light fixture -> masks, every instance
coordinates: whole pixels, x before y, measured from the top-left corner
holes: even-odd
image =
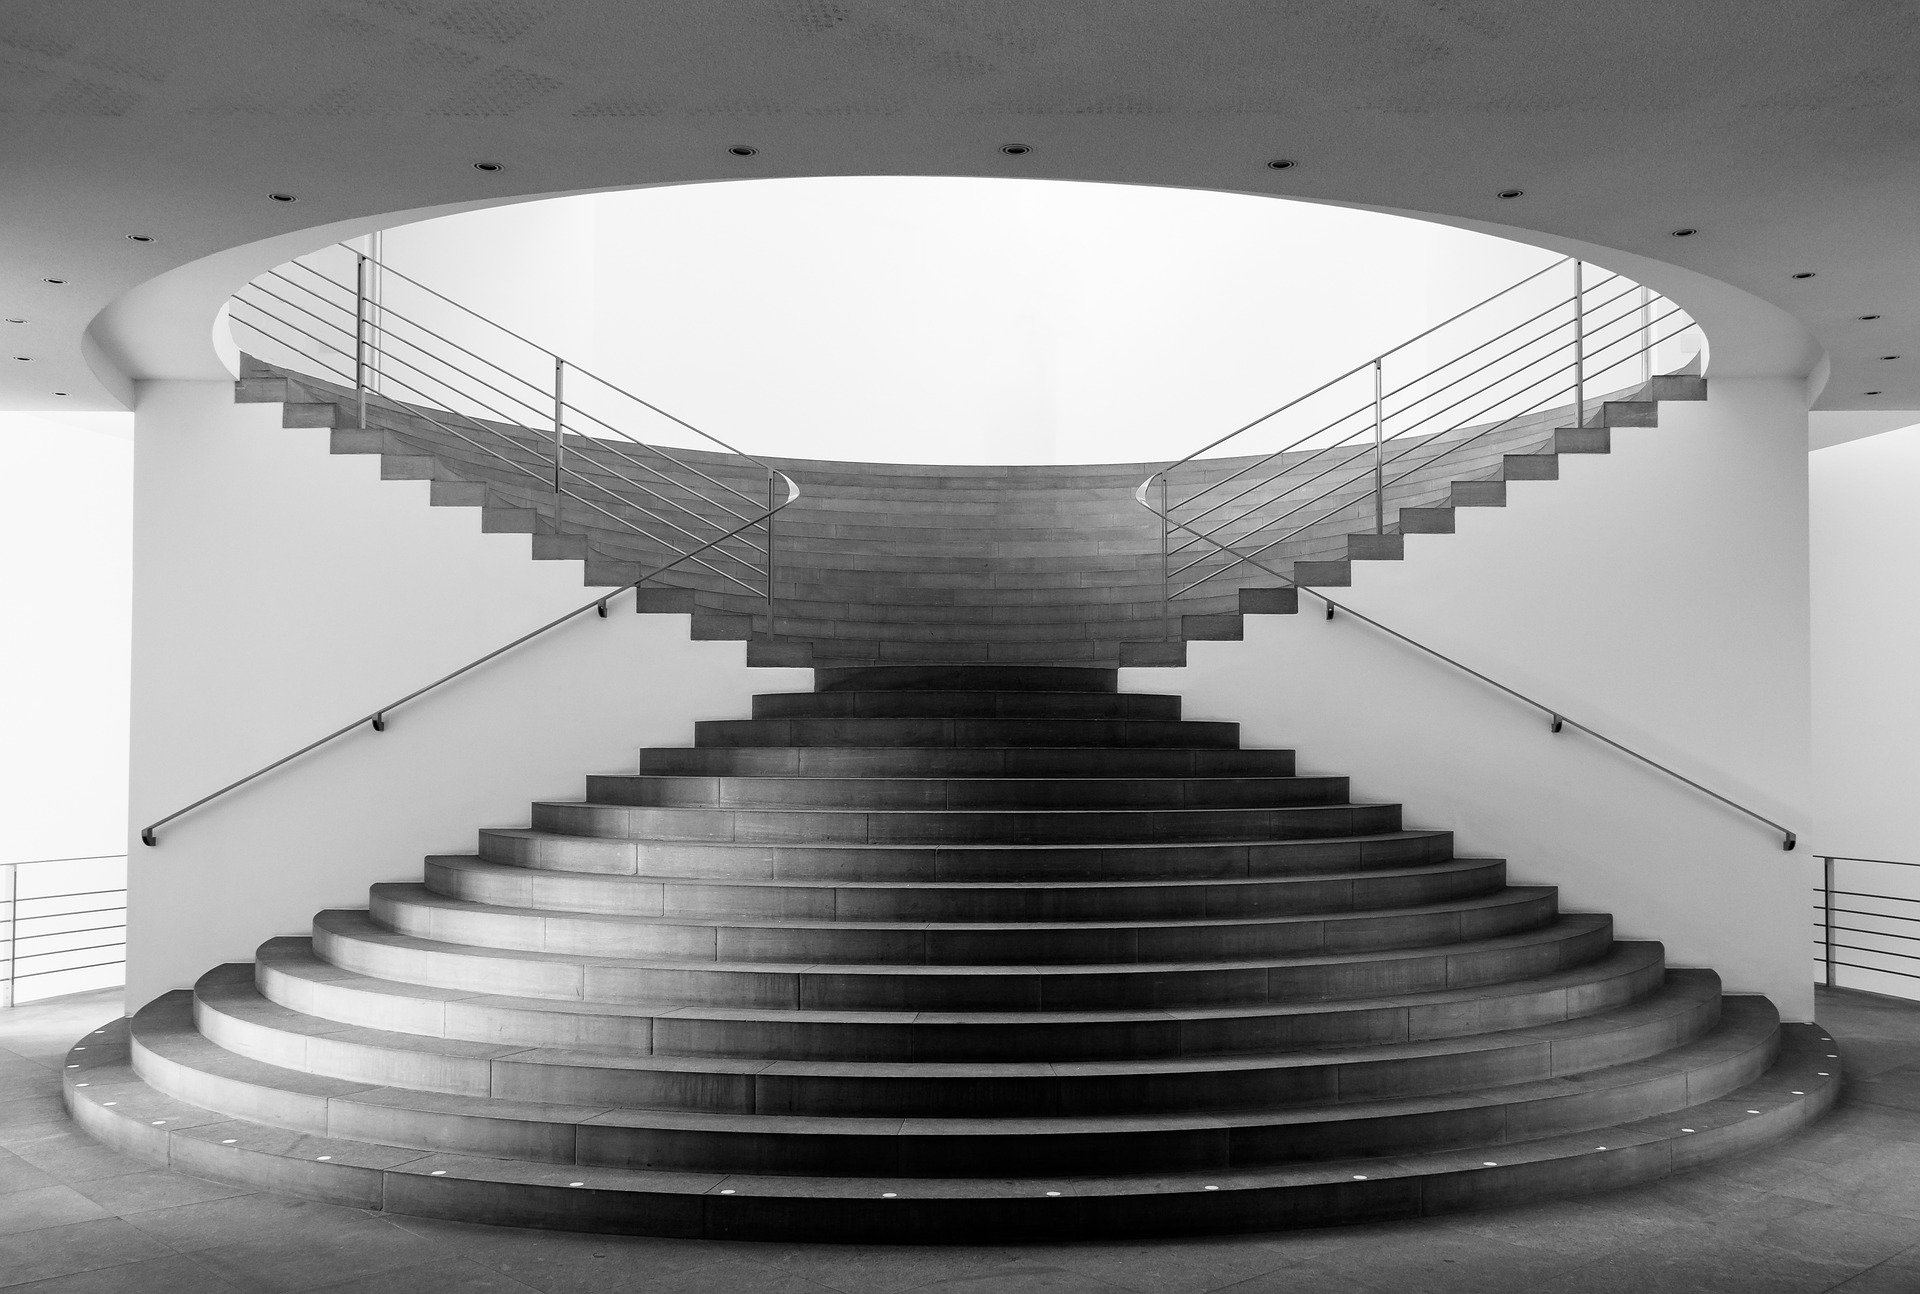
[[[1858,316],[1859,321],[1872,321],[1880,319],[1882,315],[1875,313],[1871,313]]]
[[[1281,170],[1293,168],[1296,164],[1295,160],[1282,158],[1271,160],[1266,164],[1270,169]]]
[[[56,277],[45,277],[41,282],[51,285],[65,285],[66,279]]]
[[[1673,236],[1678,237],[1689,237],[1697,234],[1698,230],[1691,227],[1686,227],[1671,231]]]
[[[1876,389],[1868,390],[1863,394],[1870,396],[1875,396],[1883,394],[1883,391]]]
[[[1501,199],[1513,199],[1524,195],[1524,191],[1519,189],[1507,189],[1498,192],[1496,196]]]
[[[1798,280],[1810,279],[1815,276],[1815,272],[1807,271],[1795,272],[1791,277]]]
[[[759,150],[755,147],[744,145],[737,145],[727,148],[730,154],[737,157],[748,157],[756,155]]]
[[[69,393],[65,391],[55,391],[50,394],[55,396],[64,398],[69,396]]]
[[[1897,354],[1890,354],[1879,357],[1883,361],[1892,361],[1900,359],[1902,357]]]
[[[297,195],[281,192],[274,192],[267,195],[271,200],[283,203],[291,203],[297,200]]]
[[[502,163],[487,161],[477,161],[471,164],[475,170],[487,173],[496,173],[505,169]]]
[[[153,236],[144,234],[127,234],[127,239],[136,243],[149,244],[157,241]]]
[[[1020,156],[1031,152],[1030,146],[1018,144],[1003,145],[1000,151],[1004,154],[1011,156]]]
[[[16,355],[12,358],[17,361],[26,362],[30,362],[32,357],[23,355]]]
[[[24,318],[8,317],[4,322],[14,325],[23,325],[28,321]]]

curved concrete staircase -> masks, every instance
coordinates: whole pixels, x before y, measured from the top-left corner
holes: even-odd
[[[77,1045],[66,1069],[69,1108],[96,1136],[187,1170],[395,1212],[512,1224],[686,1235],[932,1241],[1265,1229],[1492,1205],[1649,1179],[1782,1137],[1832,1103],[1840,1076],[1830,1039],[1813,1025],[1782,1025],[1766,999],[1725,994],[1712,971],[1666,968],[1659,944],[1616,941],[1607,916],[1560,912],[1552,888],[1508,885],[1502,860],[1455,857],[1448,833],[1405,828],[1398,805],[1350,803],[1346,778],[1297,775],[1291,751],[1240,749],[1234,723],[1183,720],[1178,697],[1119,693],[1113,668],[947,664],[822,668],[814,692],[757,697],[752,718],[699,723],[694,746],[646,750],[634,772],[590,778],[583,802],[535,804],[527,829],[482,830],[474,854],[429,859],[422,881],[374,886],[368,909],[320,912],[309,936],[269,940],[254,963],[225,966]]]

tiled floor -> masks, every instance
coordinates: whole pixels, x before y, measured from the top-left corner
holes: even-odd
[[[161,1169],[102,1150],[68,1123],[58,1096],[61,1054],[78,1036],[120,1012],[116,995],[98,994],[0,1012],[0,1287],[67,1294],[312,1290],[376,1292],[641,1290],[653,1294],[1097,1294],[1110,1291],[1359,1294],[1465,1291],[1679,1292],[1920,1294],[1920,1008],[1852,994],[1822,994],[1820,1017],[1845,1045],[1850,1083],[1840,1108],[1811,1132],[1773,1150],[1647,1188],[1521,1210],[1430,1221],[1225,1239],[1036,1247],[929,1249],[647,1240],[484,1228],[406,1219],[240,1190]]]

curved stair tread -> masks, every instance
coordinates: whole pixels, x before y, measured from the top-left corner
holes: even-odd
[[[382,882],[369,887],[376,901],[402,902],[413,907],[504,919],[563,920],[596,923],[618,928],[670,927],[786,930],[950,932],[954,933],[1173,930],[1203,931],[1341,922],[1387,922],[1399,918],[1429,918],[1531,906],[1557,896],[1557,886],[1508,885],[1492,893],[1449,897],[1421,905],[1370,909],[1209,917],[995,920],[825,918],[744,914],[636,914],[492,904],[441,894],[418,882]]]
[[[343,1138],[324,1138],[226,1117],[159,1094],[138,1080],[127,1061],[125,1020],[96,1037],[91,1059],[70,1053],[65,1091],[82,1126],[112,1144],[204,1175],[404,1214],[486,1220],[517,1225],[716,1236],[748,1234],[919,1242],[1105,1234],[1133,1235],[1316,1224],[1516,1202],[1654,1179],[1777,1139],[1817,1117],[1838,1096],[1840,1064],[1823,1056],[1832,1039],[1814,1025],[1783,1025],[1780,1055],[1763,1074],[1721,1098],[1655,1116],[1606,1128],[1502,1143],[1495,1159],[1483,1147],[1239,1169],[1135,1175],[1070,1174],[1038,1177],[811,1177],[593,1167],[418,1150]],[[936,1211],[889,1211],[888,1199],[941,1205]]]
[[[912,975],[944,976],[1045,975],[1052,977],[1089,974],[1158,976],[1174,973],[1360,964],[1386,960],[1443,957],[1467,957],[1577,938],[1611,927],[1610,915],[1562,912],[1542,929],[1433,947],[1371,950],[1353,954],[1331,953],[1276,957],[1199,959],[1185,962],[1039,963],[961,965],[917,963],[733,962],[667,958],[627,958],[501,949],[452,943],[394,932],[373,922],[365,909],[329,909],[315,916],[315,928],[367,942],[508,961],[535,961],[574,967],[617,967],[636,970],[729,969],[759,974],[810,973],[895,978]]]
[[[1639,1045],[1618,1040],[1657,1024],[1671,1024],[1682,1038],[1710,1025],[1720,1006],[1719,981],[1711,972],[1676,972],[1643,999],[1596,1015],[1499,1031],[1404,1042],[1263,1052],[1096,1060],[1002,1061],[801,1060],[472,1042],[347,1024],[291,1010],[260,994],[249,966],[235,963],[204,976],[194,993],[196,1018],[207,1011],[238,1028],[259,1031],[264,1037],[248,1041],[301,1053],[300,1039],[319,1039],[334,1047],[452,1062],[460,1071],[446,1081],[470,1083],[479,1072],[481,1092],[489,1091],[484,1072],[493,1062],[624,1071],[837,1078],[914,1083],[1032,1080],[1043,1084],[1079,1078],[1330,1071],[1340,1091],[1367,1072],[1496,1053],[1522,1057],[1549,1074],[1566,1074],[1591,1065],[1591,1041],[1609,1041],[1616,1062],[1636,1046],[1668,1047],[1676,1035],[1661,1032]],[[1456,1081],[1477,1081],[1478,1073],[1462,1070]],[[321,1067],[309,1052],[304,1055],[308,1067]]]
[[[1439,1036],[1449,1009],[1468,1004],[1492,1005],[1506,999],[1561,997],[1565,1019],[1587,1014],[1605,1005],[1598,989],[1610,982],[1665,974],[1661,944],[1650,941],[1619,941],[1605,957],[1566,969],[1500,984],[1329,1002],[1281,1002],[1208,1006],[1133,1007],[1113,1009],[965,1011],[733,1006],[671,1002],[597,1003],[578,1000],[514,996],[470,988],[410,984],[343,969],[317,956],[306,937],[285,936],[262,945],[255,965],[276,973],[360,994],[432,1005],[451,1004],[544,1016],[559,1014],[614,1019],[761,1021],[781,1025],[914,1025],[997,1029],[1010,1025],[1037,1025],[1055,1028],[1077,1024],[1228,1021],[1247,1019],[1353,1016],[1389,1011],[1427,1014],[1426,1036]],[[1575,992],[1590,1004],[1577,1012],[1564,997]],[[319,1013],[310,1007],[281,1003],[311,1016]]]

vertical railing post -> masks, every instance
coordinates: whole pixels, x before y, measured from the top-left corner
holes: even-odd
[[[1653,366],[1651,334],[1651,312],[1652,290],[1644,285],[1639,288],[1640,343],[1642,385],[1648,389],[1643,398],[1652,399],[1651,379]]]
[[[1834,943],[1835,927],[1834,900],[1836,858],[1826,855],[1823,859],[1823,887],[1825,982],[1827,987],[1836,987],[1836,956]]]
[[[1376,535],[1384,535],[1383,386],[1383,361],[1377,358],[1373,363],[1373,416],[1374,450],[1373,458],[1375,529]]]
[[[1574,339],[1574,364],[1575,416],[1574,425],[1580,427],[1585,425],[1584,409],[1585,365],[1585,331],[1584,308],[1583,262],[1576,260],[1574,264],[1574,289],[1573,294],[1575,334]]]
[[[554,360],[552,433],[553,437],[553,468],[554,512],[553,521],[555,533],[562,533],[564,529],[562,516],[564,457],[564,384],[566,361],[555,355]]]
[[[4,996],[0,1001],[0,1007],[12,1007],[15,1003],[15,973],[17,962],[17,932],[18,864],[7,864],[6,869],[8,877],[7,892],[7,945],[8,949]]]
[[[368,300],[368,255],[361,253],[356,255],[355,322],[354,335],[355,351],[354,356],[357,427],[364,431],[367,426],[366,412],[368,383],[367,328]]]
[[[1170,570],[1170,527],[1168,506],[1169,490],[1167,477],[1163,472],[1159,477],[1159,509],[1161,525],[1161,543],[1160,548],[1163,597],[1163,617],[1166,637],[1170,640],[1177,639],[1171,605]]]
[[[769,638],[775,637],[775,594],[774,590],[776,549],[775,517],[776,513],[776,474],[769,469],[767,480],[767,502],[765,564],[765,597],[767,620],[767,631]]]

